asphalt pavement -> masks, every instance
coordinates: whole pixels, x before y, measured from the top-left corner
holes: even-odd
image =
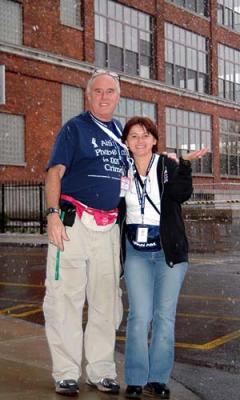
[[[55,394],[53,382],[51,376],[51,360],[45,336],[44,328],[40,325],[14,318],[0,315],[0,400],[55,400],[61,398],[60,396]],[[174,368],[170,383],[171,395],[171,400],[240,400],[240,380],[238,375],[223,371],[219,369],[176,362]],[[48,243],[46,235],[27,234],[0,234],[0,245],[33,246],[44,246]],[[112,398],[112,395],[104,394],[91,389],[84,384],[84,376],[81,378],[79,398],[83,399],[94,400]],[[116,360],[119,380],[121,385],[121,391],[118,397],[124,398],[124,392],[125,386],[123,378],[123,369],[124,357],[118,350],[116,353]]]

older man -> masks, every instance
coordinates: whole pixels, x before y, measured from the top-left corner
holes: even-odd
[[[118,75],[109,71],[97,70],[89,80],[86,91],[89,106],[89,110],[73,118],[64,125],[57,137],[48,166],[46,182],[46,194],[49,243],[47,265],[46,292],[43,306],[46,324],[46,332],[53,362],[53,377],[55,381],[57,393],[72,396],[79,392],[78,382],[81,372],[83,340],[82,317],[84,304],[86,299],[88,304],[88,320],[84,334],[84,345],[86,364],[87,383],[101,391],[112,393],[119,393],[119,385],[116,380],[116,371],[114,359],[115,335],[122,317],[121,292],[119,286],[120,265],[119,260],[119,227],[117,223],[118,207],[120,197],[127,188],[128,180],[126,176],[127,166],[126,150],[121,142],[121,124],[112,118],[120,97],[120,88]]]

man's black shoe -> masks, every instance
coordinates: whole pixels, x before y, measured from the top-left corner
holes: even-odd
[[[143,393],[146,395],[152,395],[157,397],[161,399],[170,399],[170,391],[166,384],[164,384],[156,382],[149,382],[144,388]]]
[[[125,392],[125,397],[131,399],[140,399],[142,394],[142,386],[140,386],[128,385]]]
[[[56,382],[55,389],[56,393],[61,395],[70,396],[74,396],[78,395],[79,391],[79,387],[76,381],[72,379],[68,379],[70,380],[63,380]]]

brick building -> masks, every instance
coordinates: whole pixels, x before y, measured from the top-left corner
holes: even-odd
[[[226,183],[238,185],[240,173],[240,0],[235,0],[23,0],[0,0],[0,64],[6,67],[6,103],[0,106],[0,180],[44,180],[44,171],[55,136],[63,123],[70,117],[77,114],[85,108],[84,92],[88,78],[95,68],[108,68],[119,73],[121,80],[122,98],[115,115],[124,122],[128,117],[137,114],[150,116],[158,123],[160,139],[160,150],[175,151],[179,154],[196,149],[203,145],[209,148],[208,156],[194,163],[193,168],[195,184],[205,183],[214,188]]]

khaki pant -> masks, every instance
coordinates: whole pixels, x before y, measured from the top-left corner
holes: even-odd
[[[78,379],[81,375],[81,367],[83,348],[83,339],[82,318],[83,308],[86,298],[88,303],[88,320],[84,334],[84,346],[86,362],[86,374],[93,383],[104,377],[115,378],[116,374],[114,355],[116,329],[120,324],[122,316],[121,291],[119,287],[119,276],[120,272],[119,253],[120,242],[118,225],[114,225],[108,232],[97,232],[89,230],[81,222],[77,216],[73,227],[66,227],[70,242],[64,242],[64,251],[60,253],[60,259],[59,280],[55,279],[57,251],[55,246],[49,244],[47,264],[46,292],[43,307],[46,324],[46,333],[53,361],[53,377],[56,381],[64,379]]]

